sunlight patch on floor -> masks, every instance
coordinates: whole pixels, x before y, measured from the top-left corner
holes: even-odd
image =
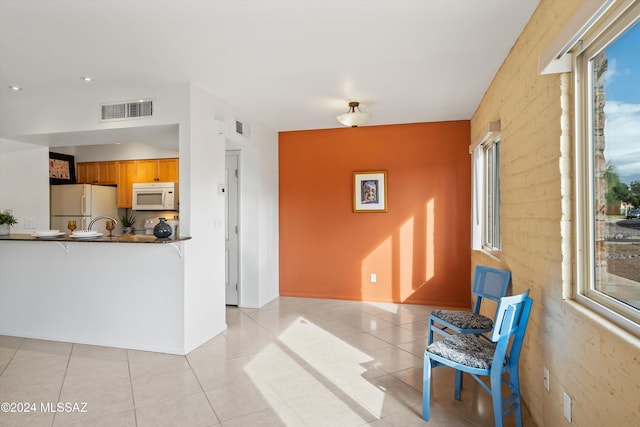
[[[285,330],[278,336],[280,345],[270,344],[253,357],[245,369],[257,387],[276,412],[282,405],[278,404],[279,396],[288,396],[287,403],[301,419],[309,421],[330,413],[332,419],[340,419],[345,421],[345,425],[358,425],[381,417],[385,398],[385,391],[369,382],[364,376],[369,368],[375,368],[373,358],[303,317],[299,317]],[[322,408],[314,408],[311,401],[320,396],[324,396]],[[283,420],[287,417],[286,410],[282,415]]]

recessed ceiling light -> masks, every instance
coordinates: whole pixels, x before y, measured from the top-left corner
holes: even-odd
[[[11,90],[15,91],[19,91],[23,90],[22,87],[17,86],[13,85],[15,86],[8,86]]]
[[[93,80],[93,78],[88,76],[82,76],[81,79],[86,82],[92,82]]]

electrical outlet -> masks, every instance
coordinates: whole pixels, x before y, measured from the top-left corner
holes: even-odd
[[[571,422],[571,398],[565,391],[563,394],[563,398],[564,406],[563,404],[564,410],[564,416],[570,424]]]
[[[546,367],[544,367],[544,386],[547,392],[551,391],[550,390],[550,376],[549,369]]]
[[[35,218],[31,217],[25,217],[25,224],[24,228],[27,229],[32,229],[36,228],[35,223]]]
[[[376,283],[377,279],[377,275],[375,273],[371,273],[370,276],[370,282],[372,283]]]

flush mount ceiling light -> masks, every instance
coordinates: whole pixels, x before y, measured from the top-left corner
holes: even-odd
[[[93,80],[93,78],[89,76],[82,76],[81,79],[82,80],[85,82],[92,82]]]
[[[337,120],[344,125],[352,127],[357,127],[366,123],[369,118],[369,114],[361,112],[359,108],[359,102],[349,102],[349,110],[347,113],[341,114],[337,116]]]
[[[23,90],[22,87],[17,86],[13,85],[9,85],[11,86],[8,86],[8,88],[14,91],[21,91]]]

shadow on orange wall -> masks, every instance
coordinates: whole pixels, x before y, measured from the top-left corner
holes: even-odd
[[[470,307],[470,190],[469,121],[445,122],[288,132],[279,134],[280,264],[280,295],[291,296]],[[353,213],[352,172],[387,170],[387,213]],[[372,272],[378,277],[374,284],[370,280]]]

